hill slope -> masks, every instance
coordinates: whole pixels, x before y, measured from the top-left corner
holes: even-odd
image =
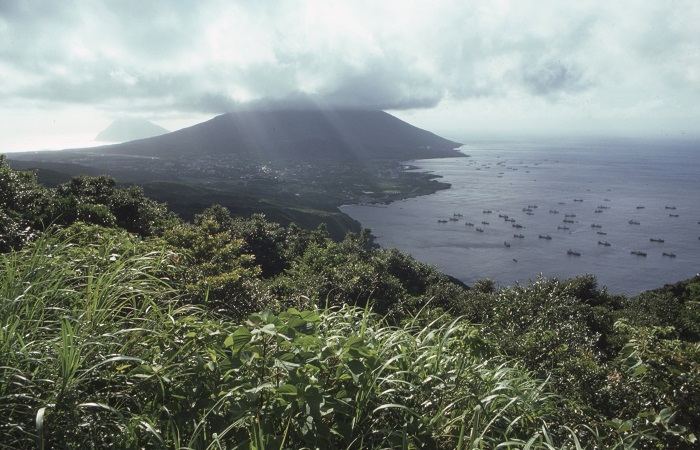
[[[382,111],[351,110],[295,109],[247,110],[220,115],[206,122],[164,135],[110,146],[81,150],[111,154],[167,157],[235,154],[242,158],[272,160],[304,160],[327,159],[355,160],[374,159],[401,159],[460,156],[454,149],[461,145],[411,125]]]

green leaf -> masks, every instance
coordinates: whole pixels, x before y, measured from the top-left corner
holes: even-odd
[[[224,347],[231,347],[231,352],[236,353],[242,349],[245,345],[251,342],[252,336],[251,332],[247,328],[243,327],[239,327],[236,331],[227,337],[224,343]]]
[[[296,386],[289,384],[283,384],[277,388],[277,393],[281,395],[289,395],[296,396],[298,391],[297,390]]]

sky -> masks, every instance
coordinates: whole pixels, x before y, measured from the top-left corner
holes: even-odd
[[[89,142],[116,118],[143,118],[171,130],[193,125],[251,102],[306,99],[324,106],[382,109],[414,125],[463,142],[476,135],[523,134],[603,134],[677,137],[700,134],[700,2],[696,0],[637,0],[630,2],[603,0],[436,0],[426,1],[336,0],[242,1],[220,0],[92,0],[0,0],[0,152],[78,146]]]

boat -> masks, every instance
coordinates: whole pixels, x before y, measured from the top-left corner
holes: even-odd
[[[519,224],[515,224],[515,222],[512,226],[512,227],[519,228],[523,228],[523,226]]]
[[[558,214],[559,212],[556,210],[554,210],[550,209],[549,212],[550,213],[554,214]]]
[[[604,211],[600,209],[597,209],[593,212],[597,213],[601,213]]]
[[[511,243],[510,245],[507,241],[504,241],[504,246],[507,247],[511,247]]]
[[[528,205],[528,208],[532,208],[535,209],[539,207],[536,205]]]
[[[476,229],[477,232],[483,232],[484,230],[482,228],[478,227]]]
[[[610,207],[602,205],[598,205],[597,208],[600,209],[610,209]],[[605,200],[608,201],[610,200]]]
[[[674,206],[665,206],[665,209],[674,210],[677,208]]]
[[[463,217],[463,214],[459,213],[455,213],[454,212],[453,217]]]
[[[539,238],[542,239],[550,240],[552,239],[551,236],[547,235],[539,235]]]
[[[534,215],[534,212],[532,212],[528,211],[527,213],[526,211],[526,215]]]
[[[447,223],[448,221],[449,220],[438,219],[438,223]]]
[[[646,207],[644,206],[637,206],[636,209],[643,209]]]
[[[568,255],[579,256],[581,256],[582,255],[578,252],[574,251],[570,249],[567,252]]]
[[[640,225],[640,222],[639,222],[635,220],[629,220],[628,223],[632,225]]]
[[[583,199],[575,199],[572,201],[577,202],[583,202]]]
[[[600,235],[607,235],[607,233],[602,231],[597,231],[597,234]]]
[[[470,222],[468,222],[464,225],[469,226],[474,226],[474,224]]]
[[[490,210],[483,210],[483,213],[488,214],[492,213],[492,211]]]
[[[525,212],[532,212],[532,209],[530,208],[523,208],[522,211]]]
[[[568,218],[573,218],[577,216],[574,214],[565,214],[565,217]]]
[[[611,246],[611,244],[609,242],[605,241],[606,242],[598,241],[598,245],[602,245],[608,247],[606,246]]]
[[[663,252],[662,255],[665,256],[666,256],[674,258],[677,256],[673,253],[671,253]]]
[[[557,229],[560,230],[570,230],[570,228],[565,226],[558,226]]]
[[[513,234],[514,238],[522,238],[520,239],[524,238],[524,235],[523,234],[514,234],[514,236]]]
[[[452,217],[448,219],[451,221],[457,222],[459,219],[455,217]]]
[[[484,225],[489,225],[489,222],[485,221],[480,222]]]
[[[677,214],[669,214],[669,217],[679,217],[679,215]]]
[[[514,223],[515,221],[515,219],[511,218],[507,219],[504,220],[507,222],[509,222]]]
[[[501,218],[507,218],[507,216],[502,214],[498,214],[498,217]]]
[[[640,251],[633,251],[630,253],[634,255],[646,257],[648,255],[644,252]]]
[[[602,225],[598,224],[594,224],[596,223],[590,225],[592,226],[590,227],[595,228],[602,228]]]
[[[664,241],[664,239],[662,239],[650,238],[651,243],[652,242],[656,242],[663,243]]]
[[[563,222],[566,223],[574,223],[574,220],[568,219],[564,219]]]

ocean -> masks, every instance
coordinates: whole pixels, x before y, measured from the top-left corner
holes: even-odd
[[[526,285],[540,276],[566,278],[587,274],[596,276],[600,288],[604,286],[612,293],[631,295],[695,276],[700,270],[700,140],[589,139],[529,139],[487,139],[471,140],[459,150],[469,157],[411,161],[406,163],[440,176],[452,187],[437,193],[378,206],[347,205],[340,208],[373,232],[382,247],[395,247],[469,284],[484,278],[494,279],[499,286]]]

